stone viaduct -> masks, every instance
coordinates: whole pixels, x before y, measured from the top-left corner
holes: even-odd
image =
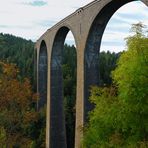
[[[96,0],[79,9],[46,31],[37,41],[35,46],[37,57],[37,89],[40,94],[40,100],[38,103],[38,107],[43,106],[47,102],[47,113],[46,148],[67,148],[66,140],[65,123],[63,106],[63,102],[62,67],[61,69],[62,61],[62,53],[65,39],[68,32],[71,31],[74,37],[76,45],[77,53],[77,69],[76,108],[76,116],[75,139],[75,148],[79,148],[83,135],[82,128],[87,118],[87,113],[92,108],[88,100],[89,94],[89,87],[92,85],[99,85],[98,68],[98,60],[101,41],[102,36],[106,26],[112,15],[122,6],[135,0]],[[148,0],[140,0],[147,6],[148,6]]]

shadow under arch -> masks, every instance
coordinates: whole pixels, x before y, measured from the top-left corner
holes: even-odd
[[[37,109],[39,110],[46,105],[47,101],[47,77],[48,69],[47,71],[48,65],[47,58],[48,60],[47,51],[47,47],[45,42],[44,39],[41,43],[39,52],[39,56],[38,71],[38,86],[39,100],[37,105]]]
[[[71,31],[73,35],[74,39],[75,39],[74,35],[72,31],[69,27],[63,26],[57,32],[54,41],[52,49],[51,57],[50,70],[50,76],[51,74],[50,81],[50,141],[50,148],[65,148],[67,147],[66,130],[65,123],[64,104],[63,84],[63,74],[62,69],[63,59],[63,55],[64,43],[67,35],[69,31]],[[75,42],[76,44],[76,39]]]
[[[37,92],[37,87],[38,89],[37,82],[37,48],[35,48],[34,51],[33,60],[34,58],[34,67],[32,68],[34,68],[33,72],[34,70],[33,75],[34,75],[33,82],[33,88],[34,92]]]
[[[84,71],[85,69],[84,76],[84,121],[87,122],[88,120],[88,112],[92,110],[93,106],[89,101],[89,97],[90,93],[89,90],[91,86],[99,86],[100,82],[99,73],[99,55],[101,42],[103,34],[108,22],[113,15],[119,8],[128,3],[131,2],[138,1],[136,0],[113,0],[106,5],[103,8],[95,17],[91,26],[89,32],[85,48],[84,59]],[[142,0],[139,1],[143,2],[145,4]]]

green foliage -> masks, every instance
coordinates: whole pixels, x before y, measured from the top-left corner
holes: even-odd
[[[148,39],[142,31],[143,25],[140,23],[133,25],[132,29],[135,34],[127,39],[127,45],[128,49],[126,52],[122,53],[120,58],[118,62],[118,66],[113,73],[114,86],[107,88],[93,88],[91,92],[91,98],[90,96],[91,101],[95,104],[95,108],[90,114],[90,121],[85,129],[85,133],[83,143],[83,147],[88,148],[148,148],[148,85],[147,87],[148,81]]]
[[[0,127],[0,147],[2,148],[6,148],[6,141],[7,137],[6,136],[6,132],[4,128],[2,127]]]
[[[106,85],[111,85],[112,81],[111,75],[111,71],[113,71],[116,67],[116,62],[118,59],[121,53],[114,53],[114,52],[112,53],[108,51],[106,52],[104,52],[104,51],[100,53],[99,58],[99,62],[98,60],[99,64],[99,68],[100,84],[101,86]]]
[[[135,33],[134,35],[128,38],[127,39],[128,52],[123,53],[118,63],[118,68],[113,72],[113,76],[115,81],[119,88],[119,99],[121,99],[124,103],[124,111],[126,114],[126,120],[122,123],[124,127],[125,131],[129,134],[126,135],[128,140],[134,143],[138,141],[146,140],[147,142],[148,128],[148,38],[145,37],[142,31],[143,27],[144,26],[140,23],[133,25],[132,29]]]
[[[93,87],[91,91],[91,95],[90,100],[91,98],[91,102],[95,104],[95,108],[94,109],[90,114],[90,120],[88,126],[85,130],[85,134],[84,143],[83,147],[90,148],[99,148],[99,147],[103,148],[107,148],[112,146],[114,142],[117,145],[115,146],[121,147],[122,142],[121,137],[115,137],[117,138],[112,140],[112,137],[120,134],[116,128],[115,130],[115,128],[119,121],[118,117],[115,115],[118,114],[120,104],[116,96],[116,88],[112,86],[113,87],[107,88],[108,87],[103,88]]]
[[[138,108],[137,104],[138,102],[143,104],[146,103],[148,94],[148,86],[147,88],[148,80],[148,74],[147,76],[148,70],[148,38],[145,37],[143,33],[142,35],[142,24],[137,24],[132,27],[135,32],[134,36],[127,38],[127,41],[128,51],[123,53],[118,63],[118,69],[116,69],[113,73],[114,80],[117,84],[119,87],[119,91],[120,97],[126,101],[130,102],[132,106],[131,107],[135,108],[137,111],[136,105]],[[141,106],[142,107],[140,110],[140,107],[138,111],[145,109]],[[137,28],[136,30],[134,29]],[[136,106],[133,105],[135,104]]]
[[[6,34],[4,34],[0,33],[0,57],[1,61],[3,60],[10,63],[15,63],[19,69],[20,71],[21,78],[27,77],[27,78],[31,79],[31,83],[33,83],[33,74],[34,67],[33,69],[34,63],[34,44],[30,39],[29,41],[21,38],[20,37],[16,37],[12,35]]]

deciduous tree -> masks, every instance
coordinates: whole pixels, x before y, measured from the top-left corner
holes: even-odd
[[[140,23],[132,25],[132,31],[134,31],[134,35],[127,38],[127,46],[128,50],[122,53],[121,57],[120,57],[116,68],[112,75],[114,81],[114,85],[109,88],[93,88],[91,92],[91,98],[90,96],[91,101],[95,104],[95,108],[90,114],[90,120],[85,130],[84,140],[83,143],[83,147],[90,148],[126,148],[148,148],[148,37],[144,34],[143,29],[144,25]]]

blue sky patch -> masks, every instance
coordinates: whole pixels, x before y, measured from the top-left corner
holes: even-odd
[[[38,7],[42,6],[47,5],[47,2],[46,2],[42,0],[36,0],[34,1],[26,4],[28,5],[35,6],[40,6]]]
[[[48,27],[48,28],[53,26],[53,25],[57,23],[57,21],[48,20],[44,20],[40,22],[36,22],[36,24],[37,24],[44,27]]]
[[[7,25],[0,25],[0,28],[9,28],[9,26]]]

